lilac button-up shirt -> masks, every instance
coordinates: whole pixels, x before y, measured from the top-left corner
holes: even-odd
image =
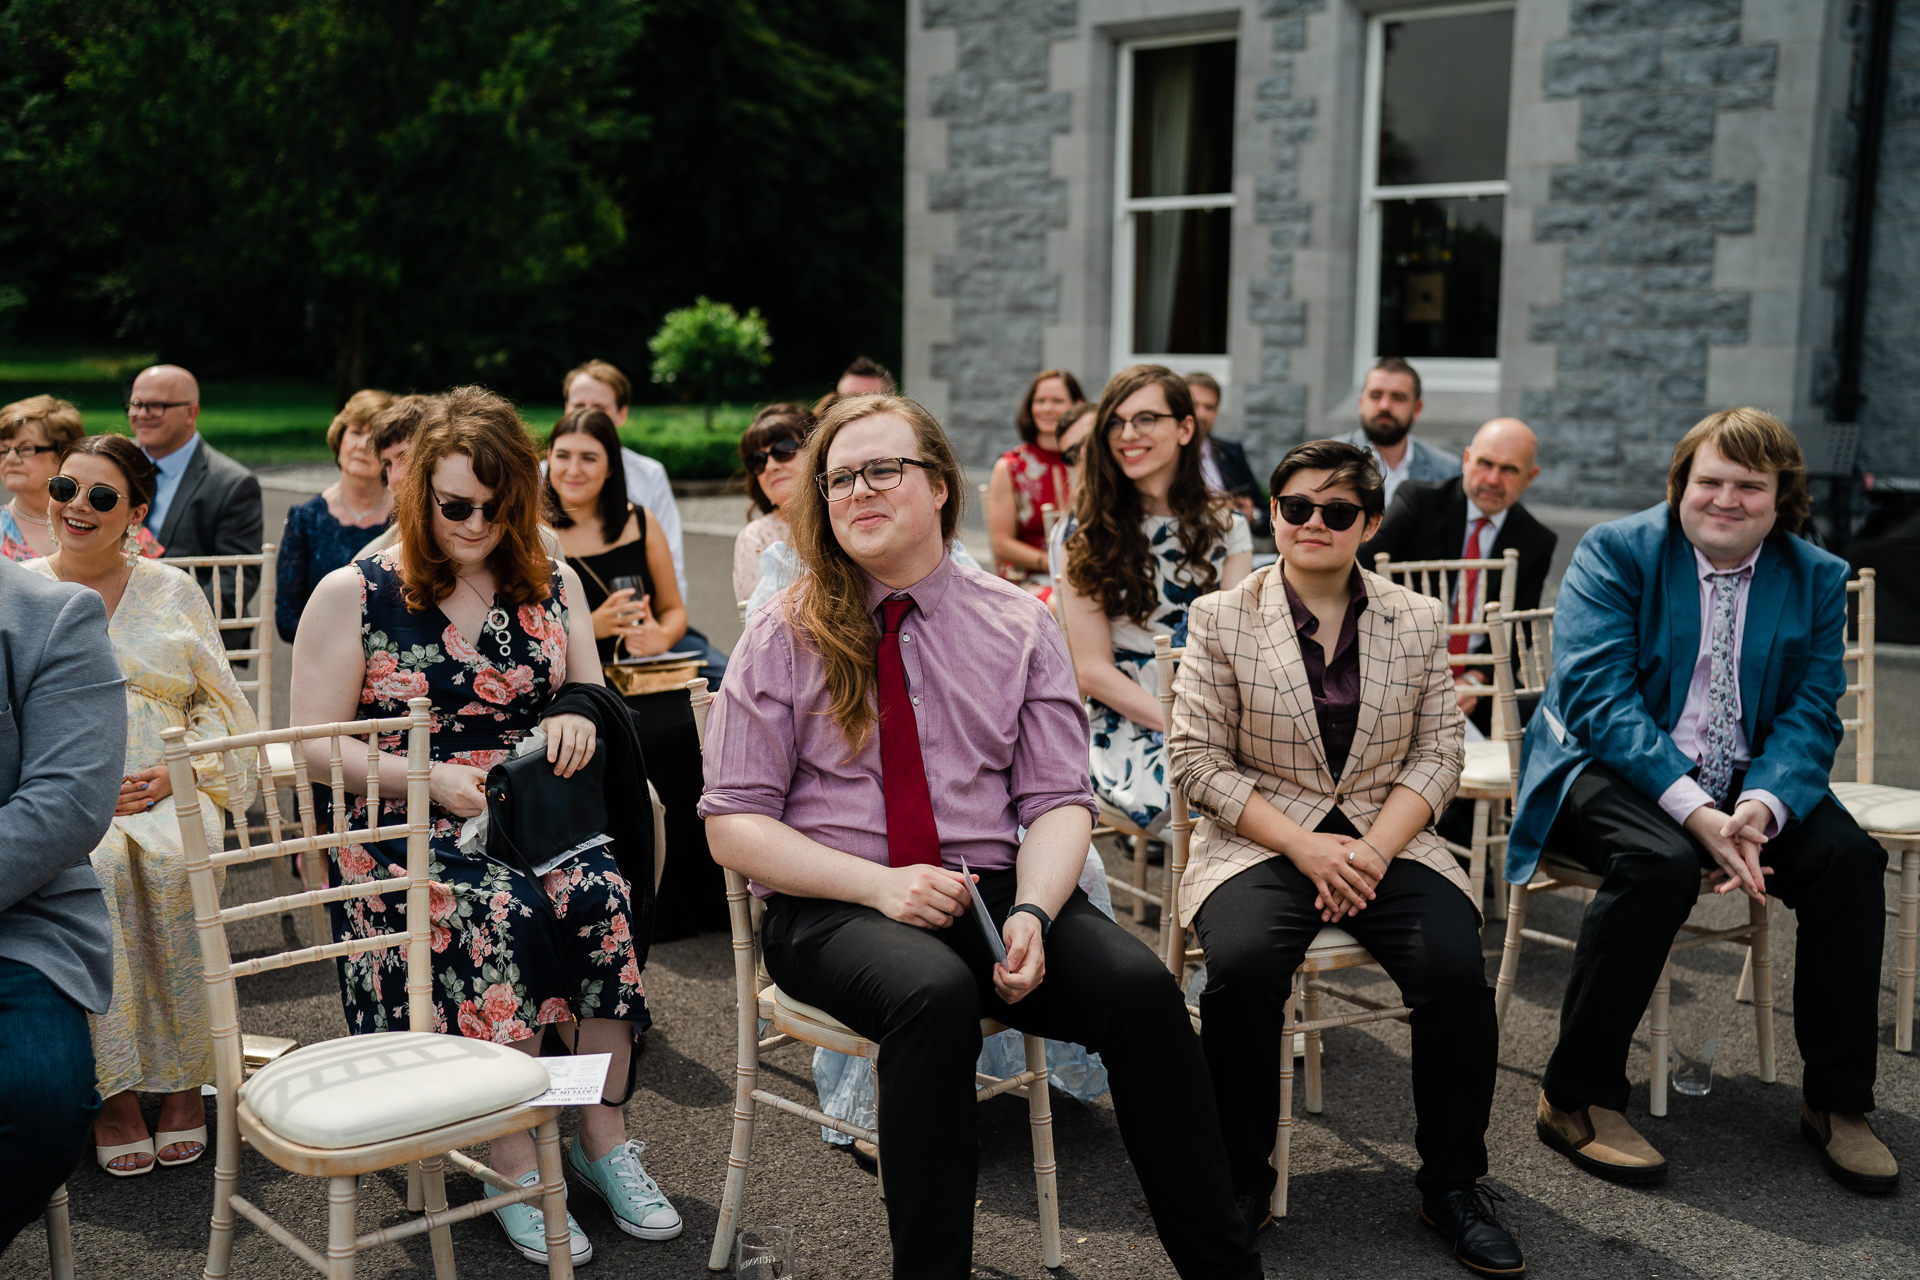
[[[916,602],[901,628],[901,650],[946,867],[957,870],[963,857],[974,871],[1011,868],[1018,850],[1016,829],[1059,807],[1078,804],[1098,816],[1089,781],[1088,724],[1060,630],[1043,604],[1020,588],[948,558],[924,579],[899,593],[869,578],[869,610],[896,593]],[[754,613],[729,660],[727,676],[709,713],[701,817],[747,812],[771,817],[830,848],[887,866],[886,821],[877,726],[856,754],[829,715],[831,703],[820,658],[789,625],[783,598]]]

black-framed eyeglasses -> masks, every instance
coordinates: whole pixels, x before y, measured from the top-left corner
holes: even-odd
[[[162,415],[174,408],[194,405],[196,401],[156,401],[135,399],[128,402],[127,409],[129,416],[139,416],[149,412]]]
[[[1339,500],[1319,505],[1302,496],[1293,495],[1277,499],[1275,504],[1282,520],[1292,526],[1303,526],[1312,518],[1314,511],[1318,510],[1325,526],[1332,531],[1338,532],[1348,530],[1362,512],[1362,506],[1349,502]]]
[[[0,458],[17,457],[23,459],[29,459],[41,453],[57,452],[56,446],[48,445],[22,444],[0,444]]]
[[[786,438],[773,442],[765,448],[752,451],[747,454],[745,460],[748,470],[757,476],[763,473],[769,461],[784,464],[791,462],[804,447],[798,440]]]
[[[1117,415],[1109,419],[1105,427],[1106,435],[1110,438],[1119,437],[1127,427],[1132,426],[1137,435],[1147,435],[1153,433],[1162,421],[1177,424],[1181,419],[1170,413],[1162,413],[1154,411],[1141,411],[1128,420]]]
[[[106,484],[94,484],[86,488],[89,506],[96,512],[105,513],[114,509],[124,495]],[[80,483],[71,476],[57,475],[48,481],[48,494],[52,501],[63,504],[71,502],[81,490]]]
[[[936,468],[918,459],[900,457],[873,459],[857,469],[839,468],[827,472],[816,478],[822,494],[830,501],[842,501],[853,497],[856,479],[864,478],[870,490],[876,493],[895,489],[902,483],[907,465],[930,471]]]
[[[443,517],[453,524],[465,524],[477,509],[486,523],[492,523],[498,515],[501,503],[498,498],[479,504],[464,500],[440,500],[436,494],[431,498]]]
[[[1086,442],[1083,440],[1062,450],[1061,457],[1063,464],[1070,468],[1079,465]]]

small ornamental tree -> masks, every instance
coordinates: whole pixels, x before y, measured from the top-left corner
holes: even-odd
[[[677,387],[686,399],[699,401],[705,406],[707,430],[712,430],[714,404],[732,394],[743,392],[759,382],[762,370],[771,362],[771,338],[765,321],[756,307],[741,317],[730,304],[716,303],[701,295],[693,306],[671,311],[648,345],[655,357],[652,367],[652,381]]]

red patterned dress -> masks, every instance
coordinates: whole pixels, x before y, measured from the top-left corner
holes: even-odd
[[[435,1030],[506,1043],[532,1035],[544,1024],[594,1017],[650,1024],[632,938],[629,887],[617,868],[611,843],[591,849],[542,878],[560,925],[552,929],[523,874],[457,848],[461,821],[435,805],[431,817],[431,877],[438,885],[431,898]],[[389,549],[355,564],[362,577],[361,618],[366,671],[357,718],[404,716],[410,697],[432,699],[431,759],[489,769],[537,726],[542,710],[565,680],[568,615],[557,570],[548,600],[508,611],[508,626],[471,645],[439,609],[411,612]],[[344,1008],[352,1033],[408,1029],[403,949],[396,948],[353,955],[339,962]],[[330,904],[336,941],[404,929],[404,893]],[[403,840],[335,853],[333,883],[356,883],[405,875]],[[354,795],[348,813],[352,827],[366,827],[366,798]],[[401,803],[383,796],[381,824],[403,822]],[[382,738],[383,750],[404,752],[402,733]]]
[[[1000,456],[1008,465],[1016,506],[1016,539],[1038,550],[1046,550],[1043,506],[1051,502],[1064,517],[1068,510],[1068,474],[1060,453],[1041,449],[1037,444],[1023,443]],[[996,568],[1001,577],[1016,582],[1047,581],[1047,574],[1019,569],[1008,562],[1001,562]]]

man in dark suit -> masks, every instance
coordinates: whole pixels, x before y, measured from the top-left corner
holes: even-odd
[[[158,471],[156,496],[146,524],[168,556],[259,554],[263,540],[262,496],[258,480],[249,470],[213,448],[198,435],[199,391],[194,375],[179,366],[163,365],[147,368],[134,380],[127,409],[134,435]],[[223,618],[237,616],[232,572],[221,573],[223,602],[216,606]],[[258,572],[250,569],[245,576],[243,609],[258,587]],[[250,642],[237,632],[224,633],[229,647],[249,647]],[[201,581],[211,600],[212,573],[202,572]]]
[[[1203,442],[1203,476],[1210,490],[1232,497],[1234,508],[1247,518],[1252,532],[1257,537],[1271,537],[1271,521],[1263,494],[1240,443],[1214,435],[1213,430],[1222,394],[1218,381],[1203,371],[1186,374],[1185,381],[1193,400],[1195,415]]]
[[[1463,475],[1436,482],[1410,481],[1401,486],[1376,536],[1361,548],[1360,563],[1371,568],[1375,554],[1384,551],[1394,560],[1499,559],[1509,547],[1519,551],[1519,579],[1516,585],[1516,608],[1537,609],[1558,538],[1518,501],[1537,476],[1537,440],[1526,424],[1514,418],[1497,418],[1484,423],[1462,455]],[[1490,699],[1463,698],[1462,707],[1484,734],[1490,731]],[[1497,599],[1502,588],[1499,571],[1489,572],[1487,599]]]

